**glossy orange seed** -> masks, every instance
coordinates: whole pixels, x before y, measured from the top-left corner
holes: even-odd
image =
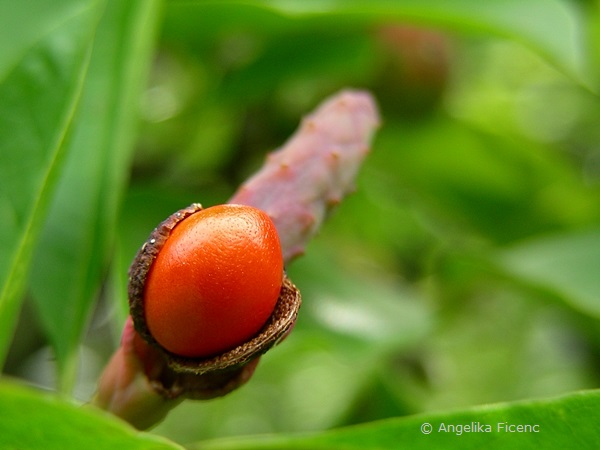
[[[187,357],[206,357],[222,353],[252,338],[264,325],[272,313],[277,302],[283,279],[283,263],[281,247],[275,226],[266,213],[256,208],[240,205],[219,205],[202,210],[186,218],[176,225],[151,266],[145,285],[144,306],[146,324],[151,334],[162,347],[175,354]]]

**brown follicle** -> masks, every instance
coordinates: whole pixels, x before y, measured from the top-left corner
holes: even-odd
[[[189,358],[173,354],[162,347],[153,337],[146,325],[144,307],[144,286],[152,264],[174,228],[181,221],[202,209],[201,204],[194,204],[173,214],[155,228],[136,256],[129,271],[129,285],[128,290],[131,315],[135,329],[142,341],[138,342],[136,353],[143,363],[146,375],[155,390],[166,398],[176,398],[183,395],[188,398],[205,399],[222,396],[245,383],[253,373],[259,357],[283,339],[290,332],[296,320],[301,301],[300,292],[285,274],[280,294],[273,313],[260,331],[248,341],[221,354],[206,358]]]
[[[180,210],[170,216],[156,227],[151,233],[149,237],[139,250],[130,267],[129,272],[128,294],[130,311],[136,331],[148,342],[153,345],[158,346],[158,344],[152,336],[145,322],[144,305],[144,288],[146,280],[152,264],[174,228],[180,222],[191,215],[202,210],[202,205],[198,203],[194,203],[188,207]]]

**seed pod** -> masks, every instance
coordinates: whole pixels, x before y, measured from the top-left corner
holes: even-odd
[[[283,280],[272,312],[256,332],[242,342],[218,352],[194,357],[194,351],[187,352],[187,347],[194,347],[193,343],[182,342],[184,352],[175,353],[173,344],[169,342],[167,349],[159,336],[154,336],[148,324],[149,318],[156,321],[147,311],[149,278],[154,275],[152,271],[162,250],[172,251],[166,247],[169,240],[177,238],[184,226],[175,232],[176,227],[193,216],[204,214],[212,208],[204,210],[200,204],[194,204],[173,214],[159,225],[151,234],[134,259],[129,274],[129,297],[131,314],[135,328],[144,341],[138,344],[136,350],[145,365],[145,372],[157,391],[170,399],[183,394],[191,398],[208,398],[223,395],[244,383],[251,375],[257,362],[257,358],[279,342],[293,328],[301,301],[299,291],[283,272]],[[237,291],[238,278],[248,284],[246,273],[256,267],[240,268],[237,274],[225,269],[223,276],[235,278],[226,283],[231,290]],[[223,207],[227,214],[237,213],[255,215],[265,214],[254,208],[244,206],[228,205]],[[166,325],[175,333],[180,332],[183,340],[195,335],[193,330],[177,329],[177,321]],[[199,326],[212,327],[229,327],[227,323],[219,324],[206,317],[199,321]],[[249,259],[246,263],[255,266],[260,264],[260,254],[255,260]],[[159,325],[154,327],[155,331],[166,326],[159,321]],[[157,281],[168,283],[169,277],[163,275],[165,279]],[[242,286],[239,292],[247,292],[247,286]],[[202,245],[194,251],[202,253]],[[187,268],[185,258],[180,264]],[[161,320],[168,311],[159,314]],[[234,316],[234,320],[243,320],[244,318]],[[186,326],[193,325],[193,321],[187,321]],[[204,347],[200,341],[196,347]],[[257,282],[265,281],[258,276]],[[198,280],[190,279],[192,285]],[[194,299],[191,301],[202,301],[205,299]],[[195,252],[190,257],[198,257]],[[181,286],[174,290],[182,291]],[[234,324],[231,329],[239,328]],[[238,299],[243,305],[244,299]],[[211,302],[219,300],[212,298]]]

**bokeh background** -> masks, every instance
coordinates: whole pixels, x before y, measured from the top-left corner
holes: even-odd
[[[598,79],[583,81],[538,50],[514,38],[478,29],[465,21],[403,20],[383,14],[297,14],[241,2],[175,2],[164,6],[151,66],[139,104],[139,126],[110,260],[103,264],[101,288],[93,292],[93,314],[85,322],[85,336],[77,354],[75,396],[85,402],[93,393],[96,378],[116,346],[125,314],[126,267],[153,226],[172,212],[195,201],[206,206],[226,202],[239,184],[261,166],[266,153],[282,145],[305,115],[326,97],[348,86],[372,91],[384,119],[352,194],[334,212],[303,257],[290,264],[288,272],[303,294],[303,305],[294,333],[281,345],[264,356],[251,383],[224,398],[208,402],[184,402],[154,431],[180,442],[241,434],[321,430],[384,418],[517,399],[544,397],[600,386],[600,104],[591,87]],[[4,372],[52,389],[56,386],[55,361],[35,299],[36,277],[32,278]],[[559,2],[580,19],[578,32],[593,45],[593,30],[599,16],[597,1]],[[585,60],[600,60],[599,47],[588,46]]]

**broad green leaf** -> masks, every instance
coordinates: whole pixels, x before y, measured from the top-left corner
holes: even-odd
[[[577,10],[566,2],[558,0],[489,0],[484,2],[476,0],[461,0],[449,2],[442,0],[381,0],[366,2],[359,0],[342,0],[330,2],[307,2],[300,0],[277,0],[255,2],[293,16],[336,14],[360,14],[368,16],[385,17],[386,22],[392,19],[418,22],[449,27],[462,31],[470,31],[490,33],[518,40],[538,51],[572,75],[583,77],[583,48],[582,23]]]
[[[139,432],[127,424],[102,411],[74,404],[47,393],[42,393],[19,385],[4,381],[0,386],[0,448],[26,450],[51,450],[112,449],[142,450],[181,449],[177,445],[157,436]]]
[[[574,308],[596,317],[600,317],[600,230],[544,237],[529,241],[499,254],[499,261],[502,267],[510,274],[544,289],[556,293]]]
[[[56,354],[62,389],[69,390],[73,380],[76,351],[94,300],[98,293],[113,245],[118,210],[127,179],[134,140],[138,100],[149,64],[157,17],[158,1],[109,1],[94,43],[88,77],[85,84],[80,113],[77,118],[70,154],[37,249],[30,277],[31,291]]]
[[[582,81],[586,78],[583,26],[581,14],[574,5],[562,0],[461,0],[449,2],[442,0],[375,0],[367,2],[360,0],[341,0],[322,2],[309,2],[301,0],[256,0],[220,2],[218,7],[212,2],[171,2],[168,12],[186,11],[189,20],[183,18],[184,30],[169,27],[169,32],[175,34],[184,33],[186,28],[193,33],[207,33],[222,24],[237,30],[247,30],[260,24],[260,31],[283,33],[289,30],[297,30],[303,19],[309,19],[313,25],[319,21],[326,22],[336,28],[341,21],[348,23],[383,21],[413,22],[431,26],[439,26],[461,32],[490,34],[519,41],[543,55],[563,70]],[[195,24],[201,21],[204,11],[208,11],[207,31],[199,31],[191,18],[196,17]],[[262,11],[251,6],[262,7]]]
[[[600,442],[600,429],[597,424],[600,419],[600,391],[582,391],[552,399],[496,404],[455,412],[427,414],[393,419],[329,431],[321,434],[277,436],[225,439],[198,443],[196,448],[205,450],[228,449],[245,450],[258,449],[358,449],[362,450],[389,449],[430,449],[434,448],[455,449],[535,449],[596,448]]]
[[[64,0],[40,2],[26,1],[0,3],[0,108],[0,251],[0,366],[4,360],[19,307],[22,291],[34,246],[67,151],[67,142],[88,64],[90,44],[100,12],[97,1],[74,1]]]

